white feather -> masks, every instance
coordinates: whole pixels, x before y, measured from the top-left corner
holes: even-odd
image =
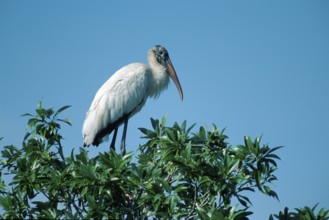
[[[147,87],[150,77],[150,70],[147,65],[140,63],[133,63],[122,68],[109,78],[97,92],[88,112],[83,126],[84,145],[91,145],[98,131],[105,128],[110,123],[114,122],[125,114],[132,112],[134,110],[133,114],[138,112],[145,103],[147,96]],[[135,109],[137,105],[139,108]]]

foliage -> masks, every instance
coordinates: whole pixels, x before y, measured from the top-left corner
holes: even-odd
[[[272,220],[274,220],[274,217],[279,220],[328,220],[329,218],[329,210],[326,210],[323,208],[322,207],[316,215],[315,210],[318,204],[311,208],[307,206],[306,206],[302,208],[298,208],[294,209],[298,212],[290,212],[287,206],[282,213],[281,210],[278,215],[271,215],[269,219]]]
[[[277,165],[274,159],[280,159],[273,152],[281,147],[271,149],[267,145],[261,146],[259,137],[252,141],[250,137],[244,137],[244,145],[233,147],[226,142],[227,136],[214,125],[211,131],[207,131],[204,127],[200,127],[199,131],[190,137],[189,133],[194,126],[187,128],[185,122],[180,125],[176,123],[171,127],[165,127],[165,118],[160,122],[151,118],[153,130],[141,129],[148,141],[145,145],[140,147],[141,153],[138,158],[140,166],[136,180],[143,176],[145,181],[135,183],[143,189],[143,203],[148,202],[147,213],[158,218],[181,218],[192,219],[196,218],[209,219],[244,219],[252,213],[247,210],[252,202],[242,193],[249,191],[259,190],[265,194],[277,198],[277,194],[267,184],[275,180],[274,172]],[[243,208],[238,210],[238,205],[231,205],[234,197]]]
[[[36,115],[24,114],[29,118],[27,131],[20,149],[12,145],[4,147],[1,153],[0,205],[3,209],[0,217],[9,219],[42,218],[56,219],[61,218],[100,218],[117,219],[128,218],[145,219],[150,218],[165,219],[246,219],[253,213],[248,210],[252,203],[245,193],[259,191],[264,194],[278,199],[278,195],[271,189],[271,183],[277,179],[275,175],[279,158],[275,153],[280,147],[271,148],[267,145],[261,145],[261,137],[253,140],[249,137],[244,137],[244,143],[235,147],[227,143],[228,137],[214,125],[210,130],[200,127],[194,134],[192,131],[195,125],[188,127],[185,120],[181,125],[175,123],[171,127],[166,126],[165,117],[160,121],[151,118],[152,129],[140,128],[146,143],[139,147],[139,154],[134,158],[132,152],[123,156],[112,150],[101,152],[95,158],[89,158],[87,149],[79,148],[79,153],[75,153],[73,148],[69,156],[64,154],[60,131],[62,124],[72,125],[70,120],[58,118],[60,114],[70,106],[65,106],[57,110],[43,108],[40,101],[36,110]],[[321,210],[317,216],[328,216],[328,211]],[[306,211],[313,214],[314,209],[303,209],[299,212]],[[3,177],[7,175],[11,182],[7,184]],[[281,220],[285,214],[274,215]],[[289,217],[297,216],[289,213]],[[324,217],[315,219],[329,219]]]

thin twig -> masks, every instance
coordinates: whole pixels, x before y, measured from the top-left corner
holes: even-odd
[[[189,213],[187,217],[187,219],[192,219],[193,217],[193,215],[192,215],[194,212],[196,204],[197,192],[197,188],[198,190],[197,185],[195,185],[194,198],[192,208]]]

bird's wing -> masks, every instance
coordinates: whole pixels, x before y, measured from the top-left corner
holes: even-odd
[[[140,63],[133,63],[122,68],[110,77],[97,92],[89,110],[87,113],[83,128],[83,133],[86,145],[89,145],[94,142],[95,137],[101,139],[106,135],[112,132],[112,130],[123,122],[124,117],[130,117],[141,109],[144,104],[148,96],[147,92],[149,79],[149,68],[147,65]]]

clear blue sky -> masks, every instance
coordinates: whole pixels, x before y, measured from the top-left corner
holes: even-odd
[[[205,1],[201,2],[183,1],[78,1],[16,1],[2,0],[0,4],[0,136],[4,137],[0,146],[10,144],[21,145],[27,119],[19,116],[24,113],[34,111],[37,100],[43,100],[44,106],[57,108],[68,104],[73,106],[62,116],[73,119],[73,126],[63,128],[64,143],[68,154],[74,146],[77,152],[82,143],[81,129],[84,117],[98,88],[118,69],[131,62],[147,62],[146,53],[154,44],[162,44],[167,48],[182,85],[185,99],[182,103],[173,82],[157,101],[149,100],[140,113],[130,120],[127,138],[128,151],[135,151],[138,145],[144,142],[137,127],[150,127],[149,117],[162,118],[166,113],[169,125],[175,121],[210,126],[214,123],[221,128],[226,127],[226,134],[230,137],[229,142],[234,145],[243,143],[243,135],[263,136],[263,142],[273,146],[287,146],[278,152],[282,159],[277,172],[278,180],[272,188],[279,194],[280,202],[260,194],[251,194],[253,219],[268,219],[269,213],[275,213],[287,206],[293,208],[320,202],[320,206],[329,208],[329,141],[329,1]],[[96,153],[108,149],[109,143],[88,150]]]

